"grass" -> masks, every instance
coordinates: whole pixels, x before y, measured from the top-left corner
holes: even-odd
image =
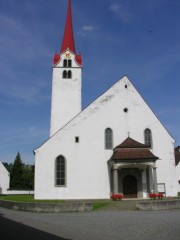
[[[34,199],[34,195],[7,195],[5,196],[0,196],[0,200],[16,201],[19,202],[35,202],[50,203],[62,203],[66,201],[62,200],[36,200]]]
[[[112,203],[109,201],[104,201],[100,202],[93,202],[93,210],[95,210],[102,209],[107,207]]]
[[[120,201],[102,200],[91,200],[88,202],[92,202],[93,206],[93,211],[104,210],[135,210],[136,208],[136,201],[130,201],[128,200],[124,201]],[[61,200],[36,200],[34,199],[34,195],[8,195],[4,196],[0,196],[0,200],[4,200],[20,202],[30,202],[51,203],[62,203],[67,202],[69,201]]]
[[[36,200],[34,199],[34,195],[3,195],[5,196],[0,196],[0,200],[14,201],[19,202],[32,202],[36,203],[34,202],[51,203],[63,203],[66,201],[64,200]],[[92,201],[93,205],[93,210],[97,210],[102,209],[110,205],[111,203],[112,205],[112,202],[108,200],[103,200],[105,201],[101,200],[103,201]]]

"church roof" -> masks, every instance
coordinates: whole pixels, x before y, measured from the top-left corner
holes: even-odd
[[[127,139],[123,141],[120,145],[119,145],[114,148],[148,148],[148,146],[139,142],[138,142],[133,139],[129,137]]]
[[[70,51],[74,53],[76,53],[75,48],[74,40],[73,29],[72,19],[71,6],[71,0],[68,0],[68,7],[66,21],[64,33],[61,49],[60,53],[64,52],[65,51],[69,48]]]
[[[114,152],[111,158],[111,160],[122,162],[132,161],[141,162],[155,161],[159,158],[156,156],[150,151],[148,146],[144,144],[140,143],[129,137],[126,140],[119,145],[114,148]]]

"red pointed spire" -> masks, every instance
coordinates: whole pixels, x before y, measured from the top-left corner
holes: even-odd
[[[73,30],[72,18],[71,9],[71,0],[68,0],[68,8],[67,12],[66,23],[64,33],[62,45],[60,54],[61,53],[64,52],[68,47],[69,49],[69,50],[75,54],[76,54],[75,49],[74,39]]]
[[[61,59],[61,54],[67,50],[68,49],[73,53],[75,54],[75,59],[76,63],[80,66],[82,66],[82,58],[81,54],[76,54],[74,41],[73,30],[72,18],[71,9],[71,0],[68,0],[68,5],[66,21],[64,33],[61,49],[60,53],[55,53],[53,60],[53,64],[56,65],[58,64]]]

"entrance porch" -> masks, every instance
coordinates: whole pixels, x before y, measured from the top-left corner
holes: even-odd
[[[111,172],[112,176],[112,192],[116,194],[119,193],[123,193],[124,197],[127,198],[147,198],[149,194],[153,192],[157,192],[157,181],[156,172],[153,164],[116,164],[112,170]]]
[[[108,162],[109,165],[110,177],[111,193],[117,194],[122,192],[125,198],[147,198],[150,192],[157,193],[157,182],[156,163],[157,157],[152,154],[147,146],[136,141],[128,137],[125,141],[114,149],[114,152],[111,158]]]

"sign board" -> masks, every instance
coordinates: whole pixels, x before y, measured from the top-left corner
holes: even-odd
[[[157,185],[157,189],[159,193],[164,193],[165,194],[166,193],[165,184],[166,183],[158,183]]]

